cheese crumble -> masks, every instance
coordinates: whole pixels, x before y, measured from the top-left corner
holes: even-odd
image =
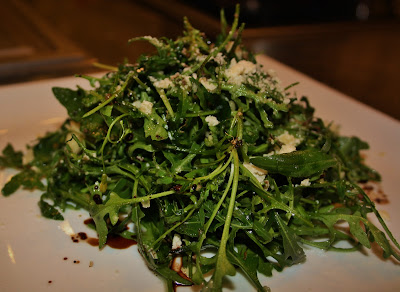
[[[301,181],[300,185],[303,186],[310,186],[311,185],[310,180],[311,179],[305,179]]]
[[[243,166],[252,173],[257,180],[262,184],[264,183],[266,175],[267,175],[267,170],[262,169],[256,166],[251,163],[249,163],[245,162],[244,164],[243,162]]]
[[[213,83],[212,83],[204,77],[201,77],[199,80],[202,85],[210,92],[216,91],[214,90],[217,89],[217,85]]]
[[[277,155],[278,154],[290,153],[296,151],[296,146],[300,144],[301,142],[301,140],[288,133],[289,132],[285,130],[281,135],[277,136],[277,140],[283,144],[280,150],[277,151]]]
[[[172,242],[172,250],[175,250],[181,248],[182,244],[181,237],[179,234],[174,234],[174,236]]]
[[[153,84],[156,88],[166,89],[173,86],[173,82],[168,78],[165,78],[165,79],[154,81]]]
[[[147,115],[152,113],[153,103],[152,103],[148,101],[139,102],[141,101],[136,101],[131,104],[138,109],[138,110]]]
[[[218,119],[214,116],[210,115],[206,117],[205,120],[208,124],[208,126],[212,127],[213,126],[217,126],[219,123]]]
[[[257,65],[251,62],[246,60],[242,60],[238,62],[234,59],[232,59],[229,68],[225,70],[225,74],[229,83],[237,85],[240,85],[244,83],[249,76],[257,72]]]
[[[143,208],[149,208],[151,205],[150,200],[146,201],[141,202]]]

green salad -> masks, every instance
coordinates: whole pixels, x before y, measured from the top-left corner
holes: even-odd
[[[0,167],[12,167],[21,170],[2,188],[2,194],[7,197],[21,188],[42,190],[39,206],[44,217],[62,221],[65,209],[85,208],[92,218],[98,235],[100,249],[105,245],[109,236],[116,235],[137,241],[139,251],[149,268],[165,280],[167,289],[171,291],[175,285],[202,285],[203,291],[222,291],[224,278],[240,270],[258,291],[269,290],[259,279],[259,273],[270,277],[273,272],[305,261],[304,245],[327,250],[357,250],[363,246],[369,248],[374,241],[380,246],[385,257],[400,258],[390,244],[400,247],[359,183],[381,180],[379,174],[364,164],[360,151],[368,148],[368,144],[356,137],[342,137],[313,114],[314,110],[305,97],[297,98],[291,87],[283,88],[275,75],[257,63],[253,54],[241,45],[241,36],[244,26],[239,26],[237,8],[232,26],[228,26],[221,12],[221,34],[212,42],[184,18],[184,34],[175,40],[145,36],[130,41],[147,41],[155,47],[155,54],[141,56],[135,64],[125,63],[108,71],[103,77],[79,76],[88,80],[92,89],[53,87],[53,94],[67,110],[69,116],[60,129],[39,138],[35,144],[27,147],[27,154],[17,151],[9,144],[0,158]],[[375,214],[385,234],[366,218],[369,213]],[[170,267],[178,258],[181,263],[179,271]],[[340,248],[340,241],[348,241],[352,248]],[[337,224],[345,222],[349,230],[337,228]]]

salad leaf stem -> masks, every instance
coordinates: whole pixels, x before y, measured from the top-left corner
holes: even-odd
[[[225,275],[229,275],[231,276],[235,275],[236,271],[234,267],[229,260],[227,256],[227,244],[229,237],[229,229],[230,231],[232,217],[235,204],[235,199],[237,191],[239,178],[239,159],[236,148],[232,150],[233,162],[233,173],[234,173],[231,191],[231,195],[228,208],[222,235],[220,242],[220,246],[217,255],[217,259],[215,271],[211,279],[207,285],[211,286],[214,291],[220,291],[222,288],[222,280]]]
[[[163,89],[157,88],[156,89],[164,104],[167,110],[171,117],[172,118],[176,117],[175,116],[175,114],[169,101],[168,98],[165,93]]]
[[[225,189],[221,197],[215,207],[206,224],[205,224],[198,241],[196,245],[197,247],[196,249],[199,254],[201,249],[201,248],[206,237],[208,231],[215,218],[221,207],[228,193],[231,188],[234,178],[235,170],[234,165],[235,164],[231,163],[230,175]]]
[[[220,174],[229,166],[231,161],[233,157],[234,156],[230,155],[227,162],[223,163],[222,163],[213,171],[207,175],[206,176],[198,177],[194,179],[193,184],[197,184],[203,181],[206,181],[214,179],[214,178]]]
[[[128,85],[133,76],[134,76],[135,72],[132,72],[128,74],[126,79],[119,89],[116,90],[110,97],[100,104],[94,108],[83,115],[82,118],[85,118],[93,114],[110,103],[123,92]]]
[[[96,62],[93,62],[92,65],[98,68],[107,70],[112,71],[118,71],[118,67],[113,66],[109,65]]]

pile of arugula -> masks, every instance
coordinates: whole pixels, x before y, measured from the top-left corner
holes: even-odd
[[[70,117],[58,131],[47,134],[27,149],[34,155],[23,163],[23,155],[8,144],[0,158],[0,167],[13,167],[21,170],[1,190],[6,197],[21,188],[43,190],[39,205],[44,217],[63,220],[62,212],[67,208],[83,208],[89,211],[98,234],[100,249],[104,246],[110,233],[137,240],[139,250],[150,268],[166,280],[169,290],[176,283],[187,285],[203,285],[206,291],[221,291],[223,278],[241,269],[258,291],[267,290],[258,280],[258,273],[270,276],[272,272],[305,261],[304,244],[324,249],[338,249],[337,242],[344,240],[351,242],[354,250],[376,241],[382,249],[385,257],[393,256],[400,261],[400,255],[393,250],[385,234],[367,219],[367,213],[375,213],[391,241],[399,247],[371,201],[357,183],[380,179],[379,175],[364,164],[359,151],[369,147],[366,143],[355,137],[341,137],[313,115],[313,109],[305,98],[298,99],[281,86],[272,73],[264,71],[249,52],[241,46],[240,36],[244,26],[238,27],[238,9],[230,30],[222,13],[222,32],[213,44],[185,19],[184,35],[175,40],[146,37],[131,39],[148,41],[157,49],[154,55],[140,57],[136,64],[122,64],[101,78],[84,76],[92,86],[91,90],[53,88],[54,95],[67,110]],[[170,268],[172,260],[181,259],[183,267],[179,273]],[[349,233],[335,227],[338,222],[348,222]],[[207,281],[203,275],[211,271],[213,276]],[[126,229],[133,224],[134,229]]]

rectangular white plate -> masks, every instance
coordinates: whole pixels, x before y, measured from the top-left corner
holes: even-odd
[[[163,283],[147,269],[135,246],[128,249],[118,250],[107,247],[101,251],[84,242],[74,243],[70,238],[71,234],[85,232],[92,236],[96,235],[82,223],[88,216],[87,212],[71,211],[67,212],[65,221],[61,222],[41,218],[37,203],[40,192],[19,191],[8,198],[0,196],[0,284],[3,291],[163,291]],[[294,88],[298,96],[306,95],[316,109],[316,115],[329,122],[333,121],[341,127],[341,133],[347,135],[356,135],[369,142],[371,149],[366,152],[367,162],[383,175],[382,188],[389,198],[390,204],[377,206],[387,220],[388,225],[396,238],[400,239],[400,194],[399,190],[400,168],[400,123],[393,119],[362,104],[280,63],[265,56],[259,56],[259,60],[268,69],[275,69],[284,86],[299,81],[299,85]],[[400,264],[392,259],[382,260],[380,250],[374,249],[351,253],[326,252],[306,247],[307,259],[305,263],[288,268],[281,273],[275,272],[272,278],[261,277],[262,284],[270,287],[273,291],[327,291],[393,291],[400,286]],[[56,129],[66,117],[66,111],[51,94],[51,87],[56,86],[75,88],[77,84],[87,87],[87,81],[75,78],[62,78],[0,87],[0,150],[10,141],[19,150],[47,131]],[[238,274],[229,280],[227,291],[251,291],[252,289],[242,275]],[[14,172],[10,170],[0,171],[0,188]],[[192,291],[192,288],[179,288],[178,291]]]

